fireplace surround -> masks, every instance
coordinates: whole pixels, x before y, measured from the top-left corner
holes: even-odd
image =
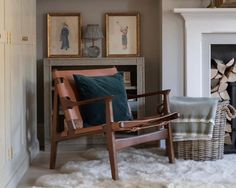
[[[184,19],[185,23],[185,52],[184,75],[184,92],[185,96],[198,97],[208,97],[211,95],[210,78],[212,51],[211,47],[215,45],[236,45],[236,8],[207,8],[177,8],[173,10],[176,13],[181,14]],[[235,139],[233,136],[232,141],[235,142]],[[235,143],[234,144],[233,148],[235,148]]]
[[[204,8],[178,8],[173,11],[182,15],[185,21],[185,50],[184,85],[185,95],[188,96],[197,97],[210,96],[210,65],[211,53],[210,46],[213,44],[236,44],[236,8],[229,9],[225,8],[214,8],[210,9]]]

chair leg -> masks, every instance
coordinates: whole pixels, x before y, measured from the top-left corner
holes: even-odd
[[[56,139],[55,138],[57,134],[57,129],[58,113],[59,109],[58,104],[58,100],[59,100],[58,96],[58,92],[56,88],[54,94],[54,99],[53,112],[51,118],[51,145],[50,162],[50,169],[55,169],[56,160],[57,150],[57,146],[58,142],[54,140]]]
[[[117,152],[115,146],[115,135],[113,131],[111,130],[107,130],[106,135],[107,139],[107,143],[109,155],[110,164],[112,177],[113,180],[118,180],[119,178],[118,173],[117,156]]]
[[[166,124],[166,126],[168,133],[166,141],[166,147],[169,160],[169,163],[175,163],[174,149],[172,135],[172,131],[169,123],[167,126]]]
[[[55,142],[52,141],[51,143],[51,147],[50,160],[50,169],[55,169],[56,160],[57,152],[57,144],[59,143]]]

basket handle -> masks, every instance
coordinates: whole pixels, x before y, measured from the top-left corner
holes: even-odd
[[[236,118],[236,110],[232,105],[228,104],[226,106],[225,105],[223,109],[226,113],[226,118],[230,121],[234,118]]]

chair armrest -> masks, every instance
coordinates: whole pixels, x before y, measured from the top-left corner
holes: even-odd
[[[158,109],[159,113],[165,115],[163,114],[168,114],[170,113],[169,102],[169,94],[171,90],[169,89],[165,90],[164,90],[153,92],[143,94],[135,95],[128,95],[128,99],[132,99],[146,97],[158,95],[163,95],[163,102],[162,104],[158,106]]]
[[[153,92],[147,93],[136,95],[130,95],[129,93],[128,98],[128,99],[132,99],[145,97],[157,95],[169,95],[170,91],[169,88],[168,90],[164,90]]]
[[[106,108],[106,124],[111,124],[109,123],[114,122],[113,112],[112,105],[112,100],[113,96],[105,96],[103,97],[99,97],[91,99],[79,101],[72,101],[69,99],[65,97],[61,98],[62,107],[63,105],[66,109],[70,109],[74,107],[75,106],[80,106],[90,104],[99,101],[104,100],[105,102]]]
[[[114,131],[125,130],[129,130],[134,128],[134,130],[142,129],[145,128],[156,127],[164,125],[175,119],[179,118],[179,113],[175,112],[173,113],[167,114],[163,116],[158,117],[158,116],[151,117],[147,117],[146,119],[141,120],[123,121],[117,122],[112,126]]]

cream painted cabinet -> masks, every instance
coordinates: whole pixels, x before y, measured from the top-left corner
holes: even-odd
[[[35,5],[33,0],[21,0],[21,5],[22,9],[21,14],[22,15],[21,18],[22,22],[21,29],[22,34],[21,39],[24,44],[33,44],[33,39],[35,35],[34,33],[34,29],[35,23],[34,25],[35,19],[35,8],[31,8],[35,6]]]
[[[6,162],[6,135],[5,118],[5,104],[4,95],[5,97],[4,90],[5,83],[4,74],[4,61],[5,63],[4,56],[4,52],[5,52],[4,48],[4,44],[0,42],[0,153],[1,151],[0,158],[0,173],[2,169],[3,169]],[[0,179],[1,181],[1,176]]]
[[[0,38],[0,175],[0,187],[15,187],[22,176],[29,166],[29,159],[33,157],[38,150],[37,146],[36,129],[36,65],[35,40],[36,4],[35,0],[0,0],[0,31],[2,38]]]
[[[4,12],[4,0],[0,0],[0,43],[3,42],[4,36],[5,35],[4,30],[4,15],[5,17]]]
[[[23,72],[25,67],[23,65],[22,67],[23,63],[21,60],[21,45],[16,44],[18,45],[12,45],[10,54],[11,54],[10,62],[8,67],[10,68],[9,72],[10,74],[9,75],[10,79],[8,80],[9,84],[7,84],[7,87],[11,86],[10,87],[10,93],[8,97],[9,97],[10,101],[10,115],[9,113],[11,129],[10,131],[11,143],[12,154],[11,152],[11,159],[15,162],[23,157],[25,157],[26,151],[26,144],[25,139],[26,141],[25,132],[25,126],[23,123],[23,118],[26,118],[23,116],[24,108],[24,98],[23,91],[24,87],[23,78]]]
[[[21,44],[12,44],[8,41],[5,45],[5,50],[4,54],[5,58],[4,65],[4,94],[4,113],[5,121],[3,126],[5,130],[6,139],[5,140],[5,163],[0,171],[1,176],[2,180],[0,183],[4,184],[0,187],[5,187],[6,183],[10,182],[11,180],[17,172],[17,170],[23,168],[24,164],[28,166],[28,154],[26,145],[25,128],[23,112],[24,110],[23,100],[24,102],[23,87],[23,72],[24,67],[21,67]],[[18,182],[15,178],[14,181]]]
[[[4,90],[4,84],[5,86],[4,77],[4,64],[5,60],[4,57],[5,49],[4,38],[3,40],[4,34],[4,0],[0,0],[0,151],[3,151],[1,155],[0,153],[0,168],[1,170],[6,162],[6,141],[5,143],[6,137],[6,127],[4,126],[5,124],[5,111]]]
[[[12,44],[17,44],[21,43],[21,0],[5,0],[5,29],[8,35],[9,42]]]

